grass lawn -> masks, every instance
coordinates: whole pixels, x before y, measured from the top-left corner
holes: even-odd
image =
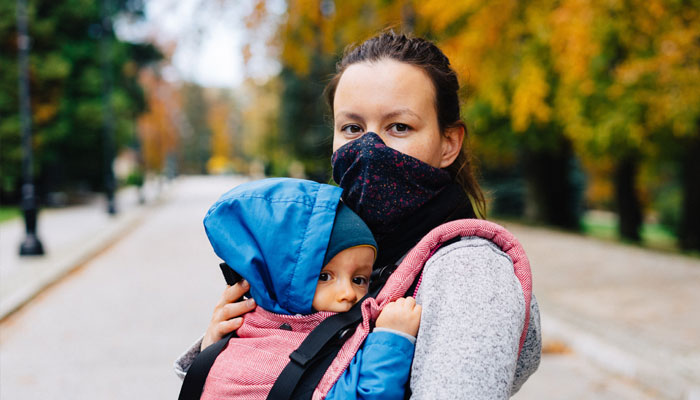
[[[585,214],[582,220],[582,230],[584,234],[602,239],[613,240],[619,240],[617,218],[612,214],[594,212],[590,212]],[[678,251],[677,239],[674,233],[667,228],[659,224],[645,223],[642,228],[641,233],[643,245],[648,247],[660,249]]]
[[[0,223],[11,219],[16,218],[21,216],[21,211],[19,207],[13,206],[0,206]]]

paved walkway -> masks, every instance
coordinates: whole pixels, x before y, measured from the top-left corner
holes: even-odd
[[[204,329],[222,286],[216,263],[202,230],[201,219],[209,205],[227,188],[242,181],[238,177],[195,177],[178,179],[159,204],[150,198],[147,206],[138,206],[134,193],[121,192],[118,199],[121,212],[115,219],[107,216],[102,202],[76,208],[44,211],[40,217],[39,234],[48,252],[45,258],[16,260],[17,246],[23,234],[20,221],[0,224],[0,308],[13,310],[30,300],[20,311],[3,320],[0,327],[0,398],[105,398],[173,398],[180,386],[170,368],[173,359]],[[545,229],[504,223],[520,239],[533,265],[534,291],[540,303],[545,351],[539,371],[524,385],[516,400],[545,399],[699,399],[700,355],[700,260],[610,243]],[[45,286],[81,265],[85,266],[36,298],[32,298]],[[9,308],[8,294],[24,292],[24,300]]]
[[[118,213],[110,216],[106,211],[106,198],[98,194],[87,204],[62,208],[40,210],[38,221],[37,232],[45,251],[43,256],[19,256],[19,246],[25,235],[25,227],[23,218],[17,218],[0,224],[0,319],[4,318],[27,302],[43,289],[92,257],[139,222],[144,212],[163,200],[168,184],[163,181],[150,181],[144,186],[142,194],[146,203],[140,204],[138,191],[133,187],[124,188],[116,193],[115,200]]]
[[[654,398],[683,399],[700,399],[700,259],[638,248],[544,229],[505,223],[506,227],[521,241],[532,264],[534,290],[542,312],[542,329],[545,346],[555,347],[561,342],[573,353],[585,357],[616,376],[641,383]],[[533,380],[544,378],[538,371]],[[554,354],[544,358],[557,358]]]

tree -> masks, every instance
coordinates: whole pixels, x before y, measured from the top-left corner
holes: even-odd
[[[176,152],[181,134],[187,127],[181,117],[181,103],[180,94],[176,87],[162,79],[155,69],[146,69],[141,72],[140,83],[144,86],[147,105],[147,111],[140,116],[137,124],[141,146],[141,151],[146,170],[161,173],[165,170],[168,157]]]
[[[190,129],[183,132],[181,151],[182,160],[181,164],[183,171],[187,173],[207,174],[207,162],[211,154],[211,129],[207,121],[207,117],[209,106],[205,97],[203,88],[193,83],[185,83],[182,88],[183,104],[183,113]]]
[[[124,43],[115,38],[112,32],[104,32],[99,28],[100,18],[99,3],[74,0],[58,1],[39,0],[29,3],[29,25],[31,41],[30,60],[30,80],[32,99],[33,135],[39,182],[43,184],[43,192],[78,187],[99,189],[103,186],[102,117],[103,76],[99,48],[100,35],[106,34],[110,43],[111,67],[108,72],[114,84],[110,100],[114,113],[117,146],[125,144],[134,136],[133,119],[145,106],[140,88],[136,80],[139,68],[159,58],[159,53],[152,45]],[[9,57],[0,58],[0,67],[4,73],[0,77],[0,136],[2,142],[0,160],[3,178],[0,194],[4,202],[15,199],[19,192],[20,179],[19,168],[22,151],[19,145],[19,126],[17,104],[17,84],[15,2],[3,2],[0,6],[0,51]],[[112,17],[126,12],[138,16],[140,11],[132,6],[132,2],[120,0],[113,3],[109,9]]]
[[[283,64],[279,82],[281,86],[277,138],[268,137],[267,144],[282,146],[274,153],[285,156],[285,164],[292,160],[301,160],[309,177],[318,181],[327,182],[330,178],[331,129],[328,123],[329,118],[322,96],[324,85],[334,72],[334,64],[344,47],[350,43],[367,38],[388,25],[399,25],[406,16],[402,14],[409,1],[350,1],[336,2],[328,0],[310,1],[290,0],[287,4],[287,11],[278,29],[277,40],[271,44]],[[248,19],[248,29],[256,30],[268,11],[264,1],[258,0]]]
[[[551,6],[550,2],[517,2],[498,0],[458,2],[439,1],[431,2],[415,2],[416,29],[419,34],[434,38],[450,59],[453,67],[461,78],[466,102],[465,113],[468,125],[473,127],[475,148],[487,170],[510,168],[520,169],[526,184],[526,214],[532,219],[569,229],[579,229],[581,184],[574,154],[574,146],[555,114],[555,94],[560,83],[554,67],[556,60],[550,55],[547,30],[547,17]]]
[[[645,211],[652,203],[656,182],[639,185],[640,174],[653,178],[658,165],[675,162],[679,182],[683,189],[683,215],[679,229],[682,245],[688,249],[700,247],[700,188],[700,157],[695,156],[700,145],[700,62],[700,2],[667,0],[612,2],[580,0],[545,0],[516,2],[511,0],[429,1],[380,1],[314,2],[289,0],[275,45],[284,68],[283,83],[291,82],[281,107],[290,117],[281,122],[295,121],[314,110],[293,104],[295,97],[309,98],[294,90],[294,78],[310,77],[316,81],[315,70],[322,71],[328,57],[337,57],[344,46],[364,39],[389,26],[435,40],[448,56],[462,81],[465,119],[472,132],[474,146],[487,170],[517,170],[527,183],[530,214],[540,221],[576,230],[581,209],[582,166],[590,169],[604,164],[608,175],[597,171],[592,178],[607,181],[615,190],[604,190],[598,181],[592,186],[598,194],[611,193],[620,218],[620,235],[636,242]],[[259,0],[250,20],[252,27],[266,13],[265,3]],[[308,134],[306,129],[290,138],[301,143]]]

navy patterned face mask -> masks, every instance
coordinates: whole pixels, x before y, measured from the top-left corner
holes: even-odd
[[[359,138],[348,143],[338,149],[332,156],[333,179],[343,189],[342,200],[364,220],[375,234],[381,234],[392,230],[395,224],[402,221],[434,197],[452,181],[450,174],[445,170],[433,167],[415,158],[397,151],[387,146],[375,132],[367,132]]]

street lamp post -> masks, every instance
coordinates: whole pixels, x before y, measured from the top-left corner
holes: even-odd
[[[20,116],[22,136],[23,154],[22,208],[25,220],[26,236],[20,247],[20,256],[32,256],[44,254],[43,246],[37,235],[36,230],[38,212],[36,195],[33,180],[33,159],[31,125],[29,74],[29,53],[30,41],[28,33],[28,20],[26,4],[26,0],[17,0],[17,11],[16,16],[18,29],[19,99]]]
[[[115,133],[114,112],[111,102],[112,83],[110,46],[111,34],[111,21],[109,17],[109,0],[102,0],[100,3],[101,25],[100,50],[102,62],[103,88],[103,119],[104,123],[103,138],[104,176],[104,182],[107,200],[107,212],[111,215],[116,214],[115,195],[115,188],[116,184],[113,170],[113,166]]]

